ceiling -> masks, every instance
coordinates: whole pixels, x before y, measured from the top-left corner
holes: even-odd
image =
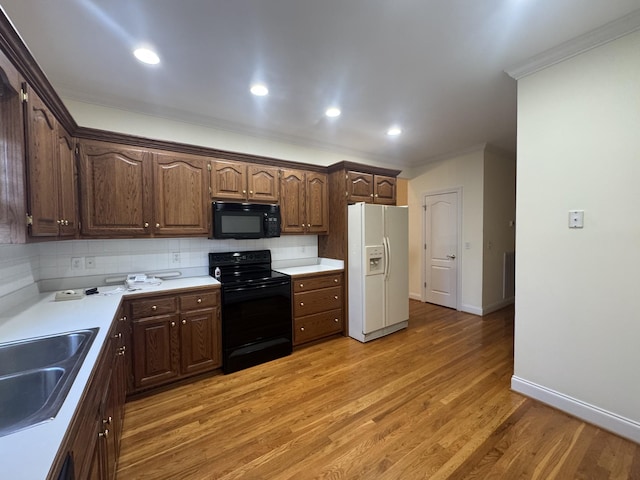
[[[390,167],[409,167],[422,164],[435,157],[485,143],[515,152],[516,122],[516,81],[503,72],[531,57],[640,8],[640,0],[183,0],[70,0],[58,1],[26,0],[1,0],[3,7],[53,85],[63,97],[341,153],[381,162]],[[140,43],[154,47],[162,61],[157,67],[140,64],[130,53]],[[264,81],[271,91],[267,97],[253,97],[248,90],[253,81]],[[329,105],[340,105],[342,116],[330,119],[323,114]],[[393,123],[402,126],[403,134],[391,138],[385,132]]]

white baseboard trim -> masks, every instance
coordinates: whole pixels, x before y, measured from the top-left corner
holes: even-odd
[[[551,406],[592,424],[640,444],[640,423],[634,421],[561,393],[518,377],[513,375],[511,381],[511,389],[517,392]]]
[[[501,309],[505,307],[514,303],[515,296],[510,298],[506,299],[492,304],[482,308],[482,315],[486,315],[493,312]]]
[[[422,301],[422,298],[420,294],[416,293],[409,292],[409,298],[415,300]]]
[[[475,306],[471,305],[462,304],[458,310],[463,312],[481,316],[483,315],[483,309],[480,307]]]

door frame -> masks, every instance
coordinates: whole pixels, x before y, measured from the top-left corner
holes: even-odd
[[[457,257],[459,260],[456,271],[456,310],[461,311],[462,276],[463,252],[462,247],[463,243],[462,240],[463,236],[462,223],[463,207],[462,203],[463,195],[463,186],[458,186],[444,189],[432,190],[425,192],[421,194],[421,205],[423,210],[421,217],[422,244],[421,253],[421,301],[426,303],[426,278],[427,280],[425,245],[427,240],[426,229],[426,197],[437,195],[453,193],[457,196]]]

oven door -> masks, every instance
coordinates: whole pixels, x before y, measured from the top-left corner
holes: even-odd
[[[263,282],[222,287],[222,329],[223,351],[223,372],[228,373],[290,354],[292,350],[291,286],[289,278],[276,282]]]

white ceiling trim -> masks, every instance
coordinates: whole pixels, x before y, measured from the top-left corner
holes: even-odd
[[[553,65],[631,33],[640,30],[640,9],[628,14],[621,18],[573,39],[551,49],[545,51],[512,68],[505,70],[508,75],[517,80],[532,74]]]

